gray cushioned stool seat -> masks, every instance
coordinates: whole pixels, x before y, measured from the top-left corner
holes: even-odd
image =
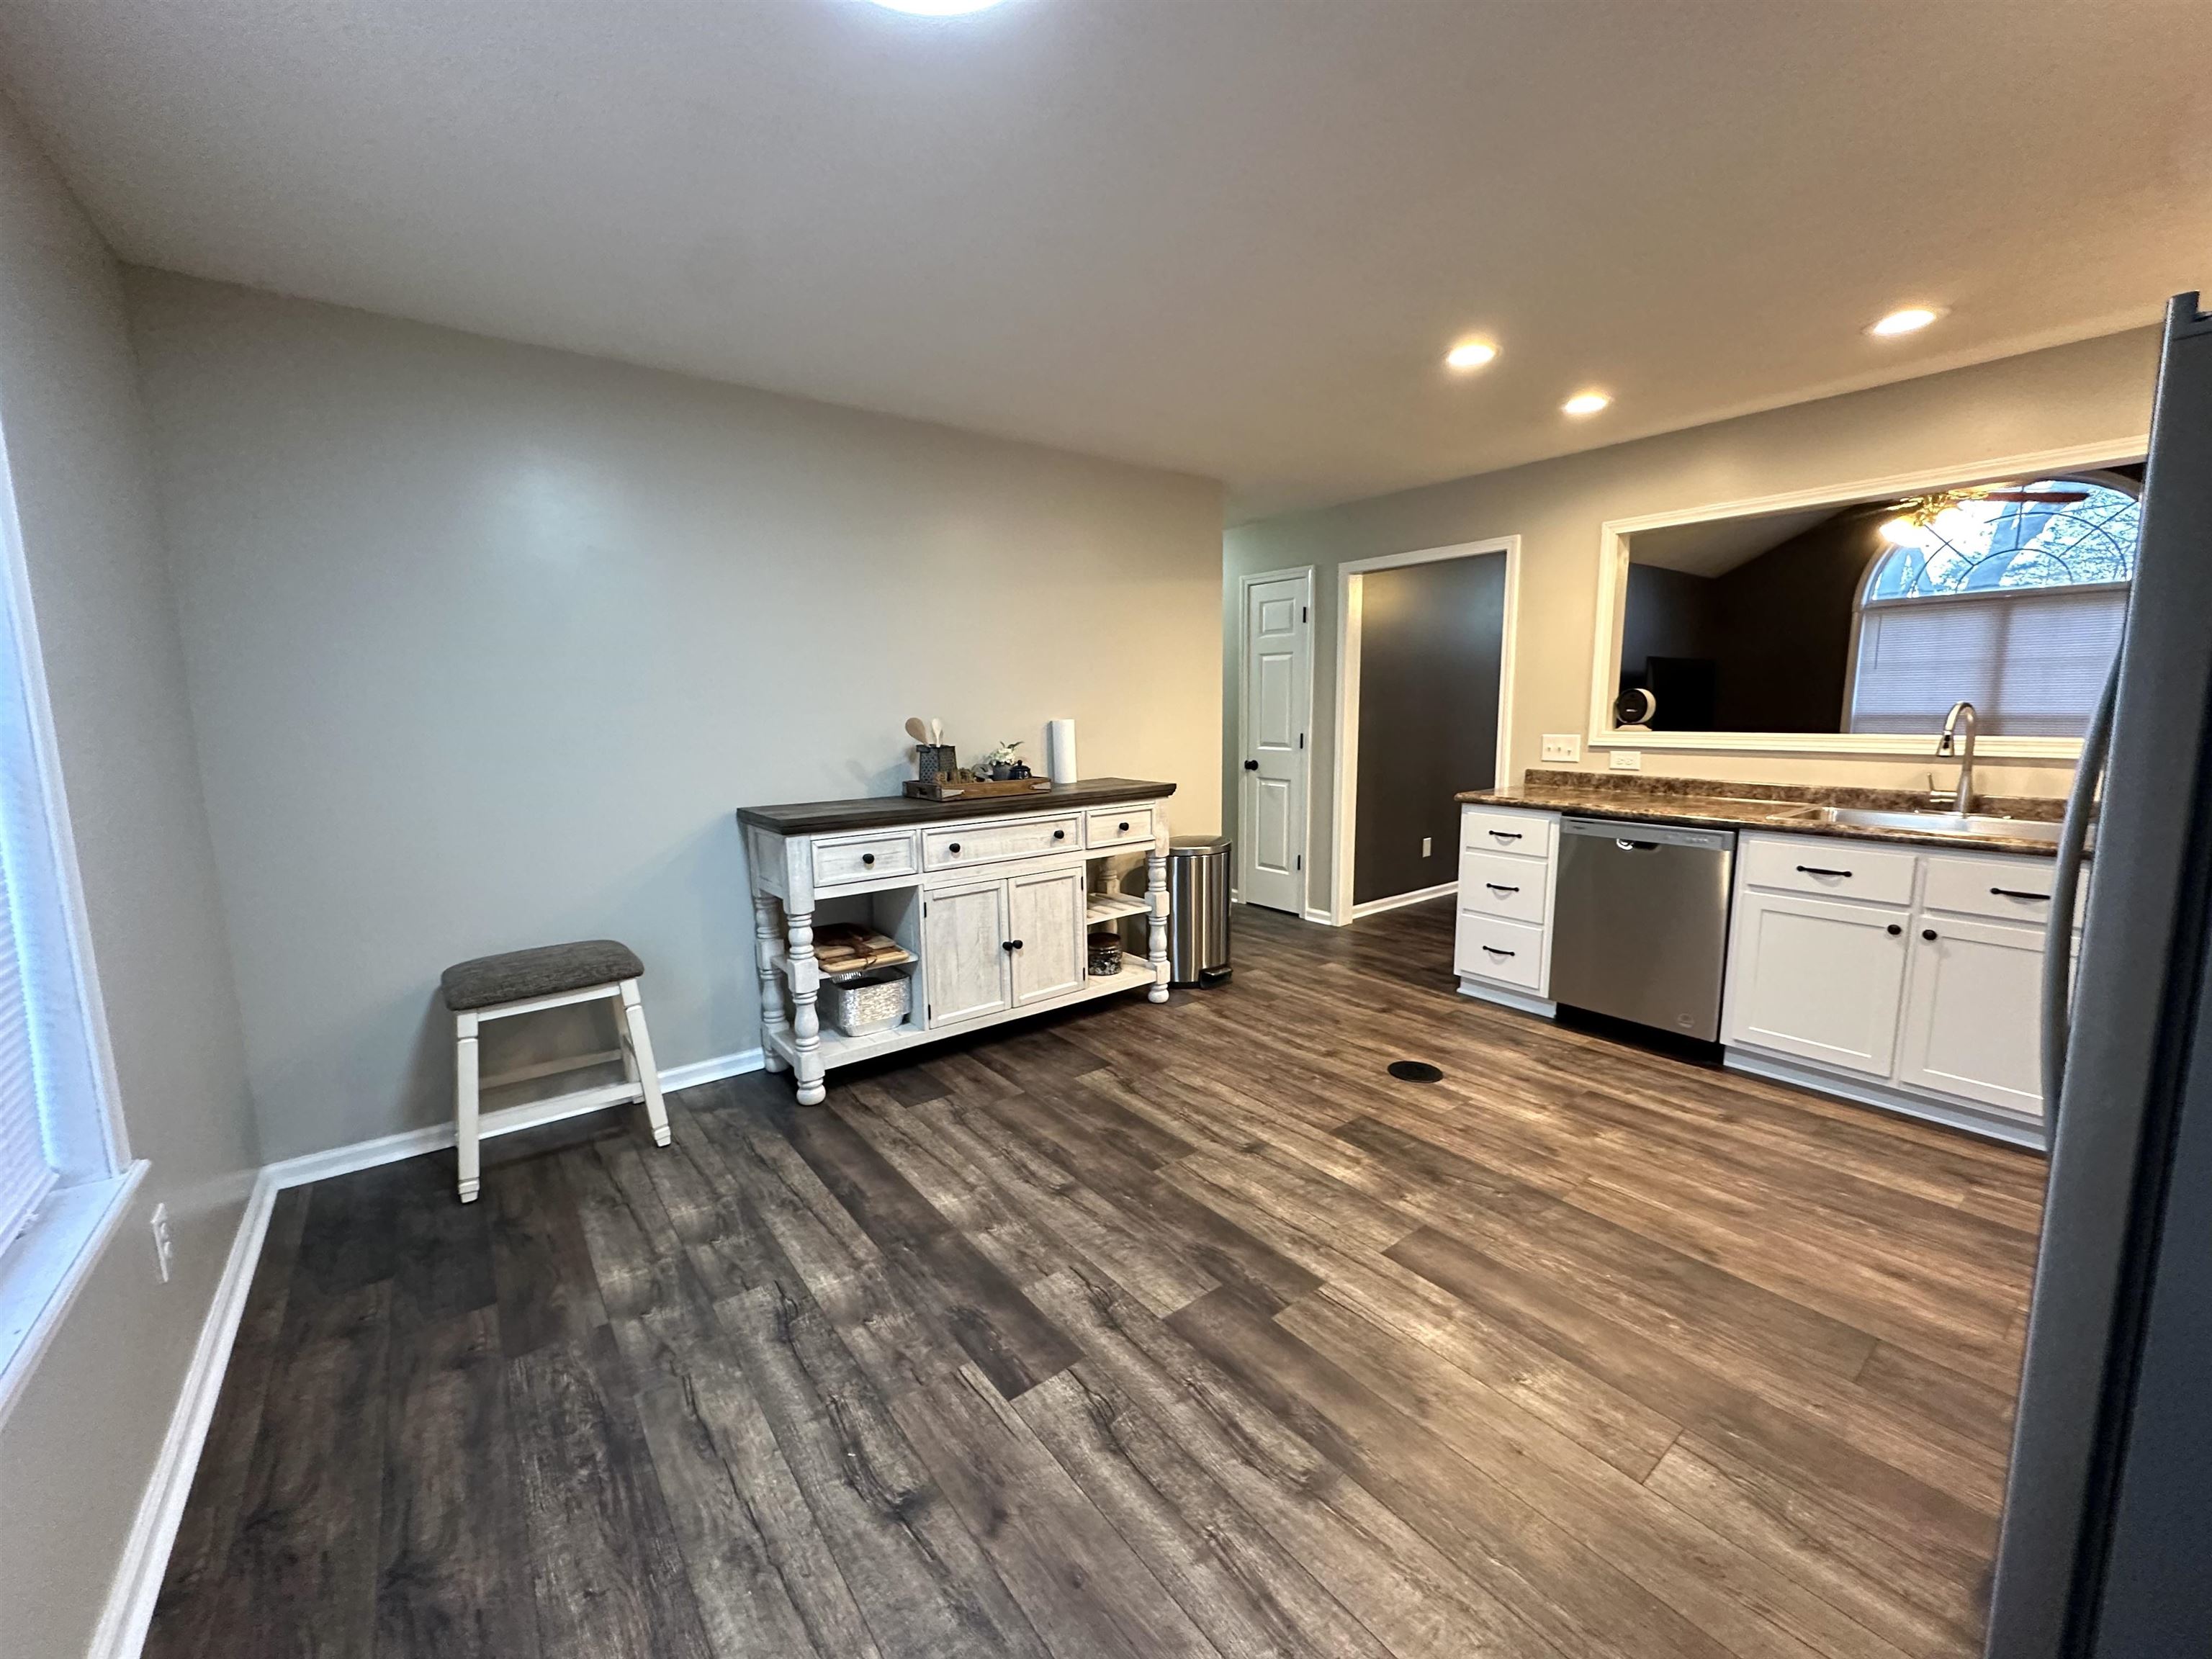
[[[447,1008],[456,1012],[536,998],[640,977],[644,970],[641,959],[624,945],[609,939],[568,943],[480,957],[450,966],[441,976],[442,996]]]

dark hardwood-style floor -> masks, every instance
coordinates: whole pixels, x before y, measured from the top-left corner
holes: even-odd
[[[455,1203],[448,1155],[291,1190],[280,1200],[147,1651],[157,1659],[770,1656],[1511,1656],[1513,1659],[1873,1658],[1977,1653],[2044,1170],[2036,1158],[1497,1012],[1451,994],[1448,906],[1428,906],[1334,931],[1241,912],[1235,983],[1162,1008],[1124,1000],[840,1080],[823,1109],[796,1109],[786,1078],[750,1077],[679,1097],[668,1151],[615,1115],[489,1146],[483,1202]],[[1398,1083],[1382,1068],[1401,1056],[1441,1065],[1442,1084]]]

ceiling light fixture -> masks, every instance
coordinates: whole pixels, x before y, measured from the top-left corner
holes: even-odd
[[[1867,333],[1876,337],[1888,337],[1916,332],[1936,321],[1941,313],[1936,309],[1922,307],[1914,307],[1898,310],[1886,315],[1868,327]]]
[[[1003,0],[872,0],[873,3],[886,9],[910,15],[937,17],[958,16],[981,11],[1000,3]]]
[[[1495,359],[1498,355],[1498,348],[1492,343],[1483,340],[1469,340],[1458,343],[1448,351],[1444,360],[1447,366],[1456,371],[1465,372],[1483,367]]]
[[[1571,397],[1561,406],[1563,412],[1572,416],[1585,416],[1594,415],[1605,410],[1613,400],[1609,395],[1601,392],[1587,391]]]

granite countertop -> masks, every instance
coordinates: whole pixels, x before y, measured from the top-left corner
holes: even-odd
[[[965,796],[946,800],[931,800],[902,795],[738,808],[737,821],[785,836],[904,825],[955,818],[1075,809],[1123,801],[1162,799],[1175,793],[1174,783],[1103,777],[1019,793]]]
[[[1832,787],[1753,784],[1680,778],[1629,778],[1528,769],[1519,786],[1459,793],[1460,803],[1555,811],[1582,817],[1826,836],[1850,839],[2045,856],[2056,854],[2051,842],[1998,833],[1967,834],[1928,829],[1830,823],[1807,809],[1840,806],[1894,811],[1926,810],[1928,798],[1922,792]],[[1992,796],[1977,799],[1975,814],[2055,823],[2063,814],[2063,802],[2057,799]]]

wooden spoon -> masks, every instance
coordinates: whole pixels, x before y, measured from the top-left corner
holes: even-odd
[[[928,744],[931,740],[929,731],[919,717],[909,717],[905,722],[904,728],[908,735],[917,744]]]

